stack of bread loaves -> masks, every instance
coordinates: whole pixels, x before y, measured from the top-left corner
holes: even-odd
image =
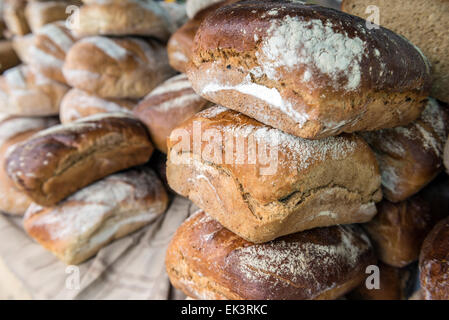
[[[175,68],[186,73],[195,93],[217,105],[197,114],[174,129],[168,140],[167,179],[172,189],[191,200],[202,209],[178,229],[167,251],[166,268],[172,283],[192,298],[219,299],[331,299],[339,297],[364,283],[366,267],[380,259],[391,276],[382,278],[397,281],[391,290],[370,298],[404,297],[397,292],[403,273],[393,267],[404,267],[417,259],[422,241],[443,213],[431,210],[429,200],[422,195],[415,195],[441,172],[443,144],[449,132],[449,112],[438,101],[428,98],[431,87],[431,65],[420,49],[403,37],[383,27],[373,28],[362,19],[336,10],[289,0],[242,0],[217,2],[201,11],[174,34],[168,45],[170,61]],[[365,223],[365,229],[353,224]],[[382,202],[382,190],[387,199]],[[173,50],[181,45],[183,50]]]
[[[66,21],[52,21],[41,26],[37,17],[31,25],[27,12],[38,12],[36,8],[51,7],[52,1],[23,1],[23,14],[17,14],[17,21],[30,26],[33,33],[17,32],[14,42],[18,54],[26,64],[7,70],[0,80],[1,109],[4,115],[0,125],[1,147],[0,210],[14,214],[24,214],[24,226],[29,235],[67,264],[78,264],[91,257],[112,240],[122,237],[151,222],[166,210],[168,203],[168,196],[164,186],[148,163],[154,149],[146,126],[131,114],[138,100],[175,74],[168,63],[165,42],[174,29],[183,23],[185,13],[177,5],[163,6],[151,0],[85,0],[83,4],[78,1],[53,1],[60,5],[64,2],[64,13],[71,5],[78,4],[74,15]],[[58,11],[45,11],[51,18]],[[62,124],[54,116],[59,116]]]

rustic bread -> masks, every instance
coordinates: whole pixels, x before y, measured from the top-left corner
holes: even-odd
[[[152,170],[144,167],[140,167],[109,176],[82,189],[56,205],[49,207],[43,207],[33,203],[25,214],[24,227],[29,235],[67,264],[78,264],[93,256],[103,247],[113,240],[123,237],[155,220],[167,207],[168,197],[160,181]]]
[[[449,30],[449,2],[442,0],[432,0],[428,1],[412,0],[401,1],[379,0],[374,2],[369,0],[344,0],[342,3],[342,10],[366,19],[371,13],[365,13],[367,6],[375,4],[380,9],[380,25],[385,27],[404,36],[420,48],[429,59],[432,64],[433,87],[430,95],[448,103],[449,103],[449,58],[447,54],[449,50],[449,37],[447,37],[447,30]]]
[[[444,169],[442,160],[444,145],[449,133],[449,109],[430,97],[429,101],[420,118],[407,126],[362,133],[362,135],[374,151],[378,160],[382,178],[383,195],[392,202],[403,201],[419,191],[437,176]]]
[[[58,123],[57,118],[49,117],[40,117],[28,118],[24,117],[14,118],[9,117],[0,122],[0,211],[15,215],[23,215],[31,203],[31,199],[22,191],[18,190],[14,185],[6,173],[4,165],[5,158],[13,149],[15,145],[27,139],[37,132],[57,124]]]
[[[70,87],[46,77],[39,72],[25,65],[20,65],[6,71],[0,78],[0,112],[17,116],[46,116],[58,114],[61,100]]]
[[[180,74],[166,81],[157,87],[139,103],[134,111],[134,115],[140,119],[148,128],[152,141],[157,149],[167,154],[167,139],[174,128],[200,111],[211,106],[211,103],[196,94],[193,90],[185,74]]]
[[[160,83],[172,76],[174,72],[169,66],[165,46],[153,40],[146,41],[134,38],[110,38],[97,36],[82,39],[72,46],[67,55],[63,70],[64,76],[68,83],[74,87],[104,98],[131,98],[138,99],[143,97]]]
[[[400,203],[392,203],[386,200],[380,202],[377,206],[378,214],[369,222],[363,225],[370,237],[377,254],[380,260],[388,265],[400,268],[410,264],[418,259],[421,246],[425,238],[435,224],[442,218],[438,212],[433,212],[430,205],[425,198],[418,195],[416,195]]]
[[[12,44],[14,49],[16,53],[20,59],[24,64],[29,64],[30,58],[31,60],[30,53],[30,48],[33,46],[34,42],[34,35],[31,33],[21,36],[14,36],[12,39]]]
[[[20,35],[18,36],[24,35],[30,32],[29,26],[25,16],[25,9],[27,2],[26,0],[5,0],[4,3],[3,14],[3,18],[7,28],[9,32],[13,35]]]
[[[49,23],[55,22],[61,20],[65,20],[69,17],[70,11],[66,9],[72,5],[80,6],[82,1],[76,0],[59,0],[57,1],[29,1],[25,9],[25,15],[28,23],[32,32],[35,32],[45,25]]]
[[[268,243],[256,244],[248,242],[226,229],[200,210],[178,228],[168,248],[166,258],[166,268],[172,284],[194,299],[268,300],[335,299],[345,294],[364,280],[366,267],[376,262],[369,240],[359,227],[353,226],[337,226],[326,228],[320,228],[290,235]]]
[[[262,124],[242,114],[220,107],[212,107],[196,115],[172,131],[168,144],[167,178],[171,188],[180,194],[187,197],[226,227],[246,240],[257,243],[269,241],[281,236],[317,227],[339,224],[360,223],[369,221],[376,213],[375,203],[381,200],[380,176],[374,154],[360,137],[350,134],[318,140],[308,140],[296,137]]]
[[[45,206],[51,206],[89,184],[115,172],[129,168],[147,162],[153,152],[153,148],[145,128],[138,120],[124,114],[98,114],[70,124],[57,126],[40,132],[15,148],[8,156],[5,163],[7,173],[19,189],[23,191],[38,204]]]
[[[170,36],[170,21],[166,12],[156,1],[148,0],[94,0],[88,2],[80,8],[77,18],[79,20],[73,26],[73,31],[79,36],[108,35],[131,35],[150,36],[165,40]]]
[[[67,30],[64,22],[60,21],[48,24],[43,27],[38,29],[35,33],[33,44],[30,49],[28,62],[32,67],[40,72],[48,78],[64,83],[67,83],[62,72],[62,68],[65,60],[66,54],[76,41],[76,39],[68,28]]]
[[[438,223],[426,238],[424,242],[421,250],[419,266],[420,268],[420,281],[423,292],[423,298],[427,300],[449,300],[449,225],[449,217],[448,217]]]
[[[114,113],[118,112],[131,114],[136,102],[132,100],[122,99],[112,99],[106,100],[77,89],[70,89],[62,100],[60,111],[60,121],[64,124],[92,115],[100,113]]]
[[[368,131],[405,125],[418,118],[424,106],[431,86],[430,65],[425,56],[412,44],[402,37],[386,29],[368,29],[363,19],[343,13],[334,9],[284,0],[265,1],[246,0],[221,7],[205,19],[196,34],[192,60],[187,72],[195,91],[207,99],[250,116],[259,121],[297,136],[314,139],[322,138],[344,132]]]
[[[19,58],[15,52],[13,48],[12,42],[7,40],[0,40],[0,73],[2,73],[6,70],[15,66],[19,64],[20,62]]]

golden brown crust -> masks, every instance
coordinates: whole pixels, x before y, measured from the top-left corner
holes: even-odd
[[[34,33],[40,28],[49,23],[62,20],[66,20],[70,16],[70,11],[67,11],[67,8],[71,6],[81,6],[81,0],[59,0],[57,1],[28,1],[27,5],[25,9],[25,16],[32,32]]]
[[[206,108],[211,106],[211,103],[197,95],[193,90],[186,76],[181,74],[166,81],[157,87],[146,97],[138,104],[134,111],[134,115],[140,119],[147,127],[155,147],[164,153],[167,153],[167,139],[174,128],[198,112]]]
[[[64,75],[68,83],[76,88],[104,98],[128,98],[139,99],[147,94],[160,83],[174,74],[168,63],[167,54],[164,45],[154,40],[145,40],[134,38],[111,38],[96,36],[82,39],[73,46],[67,54],[63,70]]]
[[[25,214],[24,227],[29,235],[67,264],[79,264],[94,255],[103,247],[112,241],[130,233],[153,221],[166,210],[168,199],[167,195],[161,183],[152,170],[144,167],[139,167],[109,176],[80,190],[55,206],[47,207],[32,204]]]
[[[128,116],[113,114],[101,114],[92,116],[68,125],[57,126],[41,132],[25,142],[17,146],[11,154],[6,159],[5,167],[8,174],[18,188],[23,191],[38,204],[46,206],[53,205],[83,187],[112,173],[147,162],[154,149],[144,126],[137,120]]]
[[[281,0],[264,2],[248,0],[220,8],[206,18],[196,34],[194,52],[187,73],[196,92],[214,102],[244,113],[260,121],[292,134],[306,138],[321,138],[339,133],[381,129],[408,124],[419,116],[430,89],[430,67],[426,58],[408,41],[386,29],[367,29],[364,20],[329,8]]]
[[[283,235],[321,226],[365,222],[369,221],[376,212],[374,203],[381,199],[379,170],[373,154],[366,143],[356,135],[346,135],[318,140],[305,140],[264,125],[242,114],[220,107],[212,107],[196,115],[172,131],[168,144],[167,178],[173,190],[187,197],[229,229],[247,240],[258,243],[268,241]],[[256,144],[259,151],[258,155],[249,152],[251,144]],[[241,145],[234,155],[229,149],[233,141],[235,146]],[[212,138],[208,134],[218,135]]]
[[[366,266],[376,261],[368,239],[361,230],[353,226],[340,226],[316,229],[294,234],[271,242],[257,245],[246,241],[229,231],[204,213],[200,211],[186,221],[177,231],[168,248],[166,258],[166,268],[173,285],[193,298],[206,299],[255,299],[259,300],[310,299],[334,299],[345,293],[361,282],[364,276]]]
[[[25,9],[27,1],[25,0],[8,0],[4,2],[4,6],[3,17],[8,30],[10,32],[14,35],[18,35],[21,36],[26,34],[30,32],[30,29],[25,16]]]
[[[421,250],[419,266],[420,268],[420,280],[423,293],[423,298],[427,300],[449,300],[449,252],[448,248],[449,240],[449,218],[446,218],[437,224],[426,238],[424,242]]]
[[[418,192],[436,177],[442,170],[443,147],[449,132],[449,109],[434,99],[430,99],[420,118],[407,126],[362,133],[362,135],[373,149],[378,160],[382,178],[383,195],[392,202],[403,201]]]

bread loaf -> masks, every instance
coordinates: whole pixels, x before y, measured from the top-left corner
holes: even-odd
[[[116,113],[118,112],[127,114],[131,114],[136,102],[131,100],[123,99],[114,99],[106,100],[77,89],[70,89],[64,97],[61,103],[60,116],[61,123],[65,124],[92,115],[100,113]]]
[[[46,116],[58,114],[61,100],[69,88],[65,85],[50,79],[46,77],[39,72],[25,65],[20,65],[6,71],[0,78],[0,112],[17,116]]]
[[[142,98],[160,83],[172,76],[174,72],[169,66],[165,46],[153,40],[146,41],[134,38],[111,38],[95,36],[82,39],[75,44],[68,52],[63,69],[64,76],[69,84],[74,87],[104,98]]]
[[[155,1],[147,0],[93,0],[88,2],[80,8],[77,18],[79,20],[73,26],[73,31],[79,36],[110,35],[135,35],[155,37],[165,41],[170,35],[170,21],[165,10]]]
[[[30,58],[28,63],[34,68],[50,79],[65,83],[66,81],[62,73],[62,69],[66,55],[76,40],[70,31],[66,27],[64,22],[55,22],[46,25],[36,31],[33,43],[30,49]]]
[[[172,131],[168,144],[167,178],[172,189],[188,198],[227,228],[248,241],[259,243],[269,241],[281,236],[312,228],[332,225],[367,222],[376,214],[375,203],[381,200],[380,177],[375,157],[365,142],[356,135],[345,135],[318,140],[305,140],[264,125],[242,114],[220,107],[212,107],[196,115]]]
[[[153,151],[153,148],[145,128],[138,120],[122,114],[98,114],[70,124],[57,126],[40,132],[15,148],[8,156],[5,164],[7,173],[19,189],[23,191],[38,204],[45,206],[51,206],[91,183],[115,172],[129,168],[147,162]]]
[[[360,229],[354,226],[337,226],[326,228],[320,228],[290,235],[268,243],[256,244],[248,242],[234,234],[201,211],[187,220],[176,232],[168,248],[166,258],[166,268],[172,284],[189,296],[196,299],[267,300],[334,299],[345,294],[364,280],[366,267],[376,262],[369,240]]]
[[[375,4],[380,11],[379,22],[381,25],[408,38],[411,42],[418,46],[429,59],[432,65],[432,72],[433,82],[432,91],[430,95],[443,101],[449,103],[449,59],[447,53],[449,49],[449,39],[446,34],[449,27],[449,2],[438,0],[431,0],[423,2],[419,0],[396,1],[380,0],[374,2],[369,0],[344,0],[342,3],[342,10],[347,12],[364,18],[368,18],[372,12],[366,12],[368,6]]]
[[[80,6],[82,1],[76,0],[59,0],[57,1],[29,1],[26,7],[25,11],[25,15],[30,28],[33,33],[37,32],[40,28],[49,23],[67,19],[71,12],[67,8],[72,5],[73,6]]]
[[[197,95],[193,90],[186,76],[182,74],[169,79],[157,87],[147,96],[140,102],[134,111],[134,115],[140,119],[146,125],[149,130],[152,141],[157,149],[167,154],[167,139],[174,128],[198,112],[206,108],[211,106],[211,103]]]
[[[377,205],[378,214],[369,222],[362,225],[368,233],[378,256],[381,261],[389,265],[401,268],[417,260],[419,256],[420,249],[423,241],[434,225],[442,218],[438,212],[432,212],[430,204],[424,198],[419,195],[415,195],[407,200],[399,203],[392,203],[386,200],[383,201]]]
[[[29,64],[30,59],[31,61],[30,54],[30,48],[33,46],[34,42],[34,35],[31,33],[28,34],[23,36],[14,36],[12,39],[12,45],[16,53],[20,59],[24,64]]]
[[[448,248],[449,240],[449,217],[448,217],[438,223],[426,238],[424,242],[421,250],[419,266],[420,268],[420,281],[423,292],[423,298],[427,300],[449,300],[449,252]]]
[[[0,43],[0,73],[3,73],[4,71],[17,65],[21,62],[20,61],[12,46],[12,42],[7,40],[1,40]]]
[[[370,145],[374,151],[378,160],[382,178],[383,195],[392,202],[403,201],[419,191],[437,176],[443,170],[442,158],[444,145],[449,133],[449,109],[430,97],[428,103],[420,118],[408,126],[363,133],[362,135]]]
[[[8,177],[4,168],[5,157],[13,150],[15,145],[24,141],[37,132],[57,124],[58,123],[57,118],[50,117],[42,118],[38,117],[30,118],[23,117],[17,118],[10,118],[0,121],[0,211],[15,215],[23,215],[31,203],[31,199],[22,191],[18,190]]]
[[[418,118],[424,107],[431,86],[430,65],[426,57],[412,44],[402,37],[386,29],[368,29],[363,19],[332,9],[285,0],[265,1],[245,0],[220,8],[206,18],[196,34],[192,60],[187,72],[195,91],[207,99],[250,116],[261,122],[303,138],[317,139],[345,132],[368,131],[405,125]]]
[[[27,211],[24,221],[25,229],[29,235],[67,264],[78,264],[93,256],[103,247],[113,240],[123,237],[151,222],[164,212],[167,206],[168,197],[160,181],[151,169],[140,167],[109,176],[80,190],[55,206],[43,207],[33,203]]]
[[[30,32],[29,26],[25,16],[25,9],[27,1],[25,0],[4,0],[3,18],[9,32],[13,35],[20,35],[18,36],[24,35]]]

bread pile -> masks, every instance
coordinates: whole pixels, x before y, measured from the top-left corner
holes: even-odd
[[[185,6],[174,4],[160,5],[156,2],[147,0],[107,1],[68,1],[7,1],[4,14],[7,29],[6,33],[23,63],[5,71],[0,78],[0,141],[0,210],[9,214],[24,215],[24,227],[29,235],[67,264],[79,264],[96,254],[103,246],[152,222],[166,210],[169,199],[164,185],[149,163],[154,151],[148,128],[131,113],[138,101],[176,73],[168,64],[166,43],[172,32],[185,21]]]
[[[176,192],[187,197],[201,209],[178,229],[167,252],[166,267],[172,284],[194,299],[334,299],[351,292],[348,297],[368,299],[404,299],[415,270],[412,264],[418,260],[423,241],[435,224],[448,214],[447,210],[434,207],[432,195],[438,183],[430,183],[442,172],[444,144],[449,134],[449,111],[444,102],[431,98],[433,67],[421,50],[403,36],[382,27],[369,29],[364,19],[332,9],[285,0],[267,1],[244,0],[240,1],[187,1],[190,20],[174,33],[168,44],[169,61],[173,68],[186,73],[194,91],[203,98],[217,105],[198,113],[175,128],[167,141],[167,177],[169,185]],[[369,291],[364,284],[368,265],[380,266],[382,289]],[[426,297],[441,298],[446,288]],[[438,277],[447,277],[447,268],[438,273]],[[447,206],[447,194],[440,199]],[[443,256],[438,256],[440,265],[445,261]]]

